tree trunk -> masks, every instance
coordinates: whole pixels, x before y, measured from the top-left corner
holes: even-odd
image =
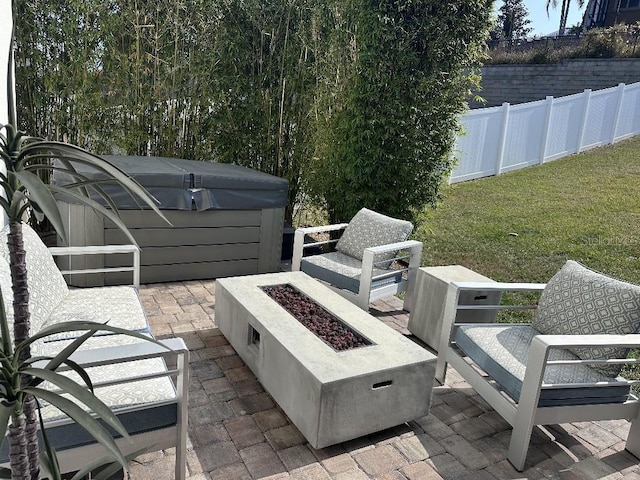
[[[8,440],[10,453],[9,453],[11,472],[11,480],[31,480],[29,463],[27,451],[27,444],[26,437],[24,433],[26,428],[26,420],[24,414],[12,415],[12,421],[9,427]]]
[[[26,254],[24,248],[22,226],[20,222],[11,221],[8,240],[13,296],[14,322],[14,343],[17,345],[29,338],[30,328],[29,296],[27,277]],[[15,426],[14,438],[21,446],[24,441],[26,448],[28,467],[27,466],[28,475],[23,477],[13,477],[28,480],[37,480],[39,476],[38,445],[37,430],[38,423],[35,399],[31,397],[25,397],[23,405],[24,420]],[[26,348],[20,355],[20,363],[31,357],[30,349]],[[20,456],[20,464],[19,471],[24,471],[22,467],[22,460]],[[27,378],[22,378],[23,384],[30,380]],[[12,472],[14,468],[12,457],[11,464]]]
[[[39,480],[40,473],[39,468],[39,451],[38,434],[37,436],[39,422],[38,419],[39,412],[38,414],[36,399],[30,395],[25,397],[24,402],[24,409],[26,420],[25,436],[27,441],[27,452],[31,476],[31,480]]]

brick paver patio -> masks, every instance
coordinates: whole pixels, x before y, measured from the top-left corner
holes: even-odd
[[[398,480],[439,479],[640,479],[640,467],[637,459],[623,449],[629,426],[627,421],[590,422],[552,426],[545,429],[535,428],[525,473],[518,473],[506,459],[511,429],[452,369],[448,375],[447,384],[434,388],[431,415],[394,428],[321,450],[312,448],[264,390],[216,327],[214,317],[215,281],[192,281],[142,286],[140,292],[154,334],[159,338],[182,337],[191,351],[191,371],[187,470],[189,480],[282,478],[306,480],[325,479],[349,480],[370,479]],[[139,458],[131,467],[133,480],[170,480],[173,476],[173,451],[151,453]],[[371,313],[393,328],[407,335],[408,313],[401,310],[402,303],[394,297],[374,304]]]

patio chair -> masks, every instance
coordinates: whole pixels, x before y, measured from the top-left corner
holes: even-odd
[[[363,208],[347,223],[295,229],[292,265],[292,271],[301,270],[311,276],[325,282],[342,295],[364,310],[368,310],[370,302],[405,291],[404,309],[410,311],[413,305],[413,287],[417,270],[420,265],[423,243],[407,239],[413,228],[410,222],[392,218],[370,210]],[[305,235],[332,232],[342,232],[341,237],[305,243]],[[304,250],[330,244],[335,244],[335,251],[304,257]],[[397,268],[401,261],[405,266]]]
[[[640,402],[631,392],[631,386],[640,382],[626,380],[618,375],[625,363],[639,363],[634,359],[627,359],[628,348],[640,348],[640,287],[594,272],[576,262],[568,261],[548,284],[506,283],[452,283],[447,296],[435,379],[444,384],[448,363],[513,427],[508,455],[509,460],[517,470],[523,471],[533,426],[538,425],[618,419],[632,420],[625,448],[640,459]],[[536,308],[536,306],[495,306],[461,305],[458,301],[463,292],[481,288],[487,291],[541,291],[536,313],[529,324],[492,323],[455,324],[456,311],[464,309],[481,309]]]

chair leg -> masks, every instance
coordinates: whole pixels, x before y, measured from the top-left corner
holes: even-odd
[[[523,471],[532,432],[535,422],[536,413],[539,401],[543,375],[545,370],[548,353],[548,345],[542,341],[540,336],[535,336],[532,341],[529,349],[528,362],[517,407],[509,449],[508,459],[518,471]]]
[[[368,312],[371,295],[371,288],[373,272],[374,258],[373,252],[367,249],[366,248],[363,255],[359,286],[359,291],[357,295],[357,305],[364,310]]]
[[[508,458],[509,462],[519,471],[523,471],[531,437],[532,431],[534,426],[532,422],[520,419],[517,418],[512,433],[509,447]]]
[[[300,269],[301,260],[303,255],[304,243],[304,230],[296,229],[294,236],[294,240],[292,260],[291,269],[293,271],[299,271]]]
[[[186,448],[188,421],[188,409],[189,361],[189,352],[186,351],[182,354],[177,356],[177,368],[180,373],[177,378],[177,393],[179,398],[177,407],[178,409],[178,420],[176,428],[176,439],[175,480],[186,480]]]
[[[640,459],[640,415],[639,417],[631,421],[630,431],[627,438],[625,449],[632,453],[636,458]]]
[[[409,249],[410,257],[407,278],[407,285],[405,295],[405,299],[403,303],[403,309],[410,312],[412,311],[415,303],[415,287],[417,272],[420,267],[423,246],[422,243]]]
[[[366,311],[370,310],[369,309],[370,301],[370,291],[361,291],[357,296],[356,303],[358,307]]]
[[[446,380],[447,362],[446,358],[452,338],[460,292],[458,288],[454,285],[449,285],[445,299],[445,303],[441,320],[441,332],[438,347],[438,353],[436,366],[435,379],[443,386]]]

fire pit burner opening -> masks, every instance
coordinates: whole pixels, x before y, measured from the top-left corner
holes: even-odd
[[[290,284],[279,284],[281,285],[263,286],[261,289],[315,335],[335,350],[342,351],[372,345],[372,342],[354,330],[309,297]]]

